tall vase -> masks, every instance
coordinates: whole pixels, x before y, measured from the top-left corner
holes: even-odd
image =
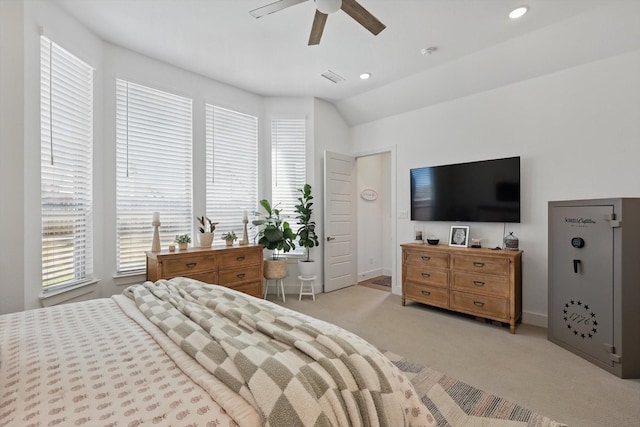
[[[211,247],[213,240],[213,236],[214,238],[213,232],[208,232],[204,233],[200,233],[199,236],[199,246],[202,247]]]

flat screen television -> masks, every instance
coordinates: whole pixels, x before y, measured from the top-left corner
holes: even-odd
[[[411,195],[411,220],[420,221],[502,222],[520,223],[520,156],[498,159],[420,168],[410,169]]]

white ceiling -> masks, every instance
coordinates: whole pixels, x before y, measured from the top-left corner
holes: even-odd
[[[579,22],[580,16],[593,14],[614,4],[639,4],[638,0],[480,0],[360,0],[358,1],[388,27],[375,37],[342,11],[329,15],[320,46],[307,46],[316,4],[311,0],[258,19],[251,16],[249,11],[276,0],[55,0],[69,13],[104,40],[242,89],[264,96],[308,96],[324,99],[335,104],[350,124],[354,124],[413,108],[420,105],[398,105],[402,96],[386,111],[367,113],[362,111],[365,105],[387,99],[391,90],[405,86],[410,91],[435,73],[451,75],[450,70],[482,52],[490,53],[497,47],[506,47],[515,40],[525,40],[528,35],[569,22]],[[507,19],[508,11],[524,3],[530,6],[529,13],[518,20]],[[328,69],[347,79],[337,85],[320,76]],[[432,46],[439,49],[428,57],[421,54],[421,49]],[[373,77],[365,81],[357,78],[361,72],[370,72]],[[469,93],[484,89],[481,82],[478,88],[467,87]],[[526,54],[544,57],[546,53],[533,51]],[[432,102],[452,98],[442,94]],[[521,78],[529,78],[526,68]]]

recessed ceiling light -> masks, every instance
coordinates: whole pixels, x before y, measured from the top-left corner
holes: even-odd
[[[517,19],[521,17],[526,14],[528,10],[528,6],[522,6],[512,10],[509,14],[509,18],[513,19]]]
[[[365,80],[370,78],[371,76],[371,74],[369,73],[363,73],[359,75],[360,79]]]

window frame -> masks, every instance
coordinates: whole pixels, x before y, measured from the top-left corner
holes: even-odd
[[[94,68],[46,36],[40,35],[40,201],[41,245],[41,285],[43,294],[50,294],[93,282],[94,266],[93,252],[94,236],[93,178],[94,164]],[[64,234],[64,228],[72,230]],[[52,227],[57,230],[45,231]]]

